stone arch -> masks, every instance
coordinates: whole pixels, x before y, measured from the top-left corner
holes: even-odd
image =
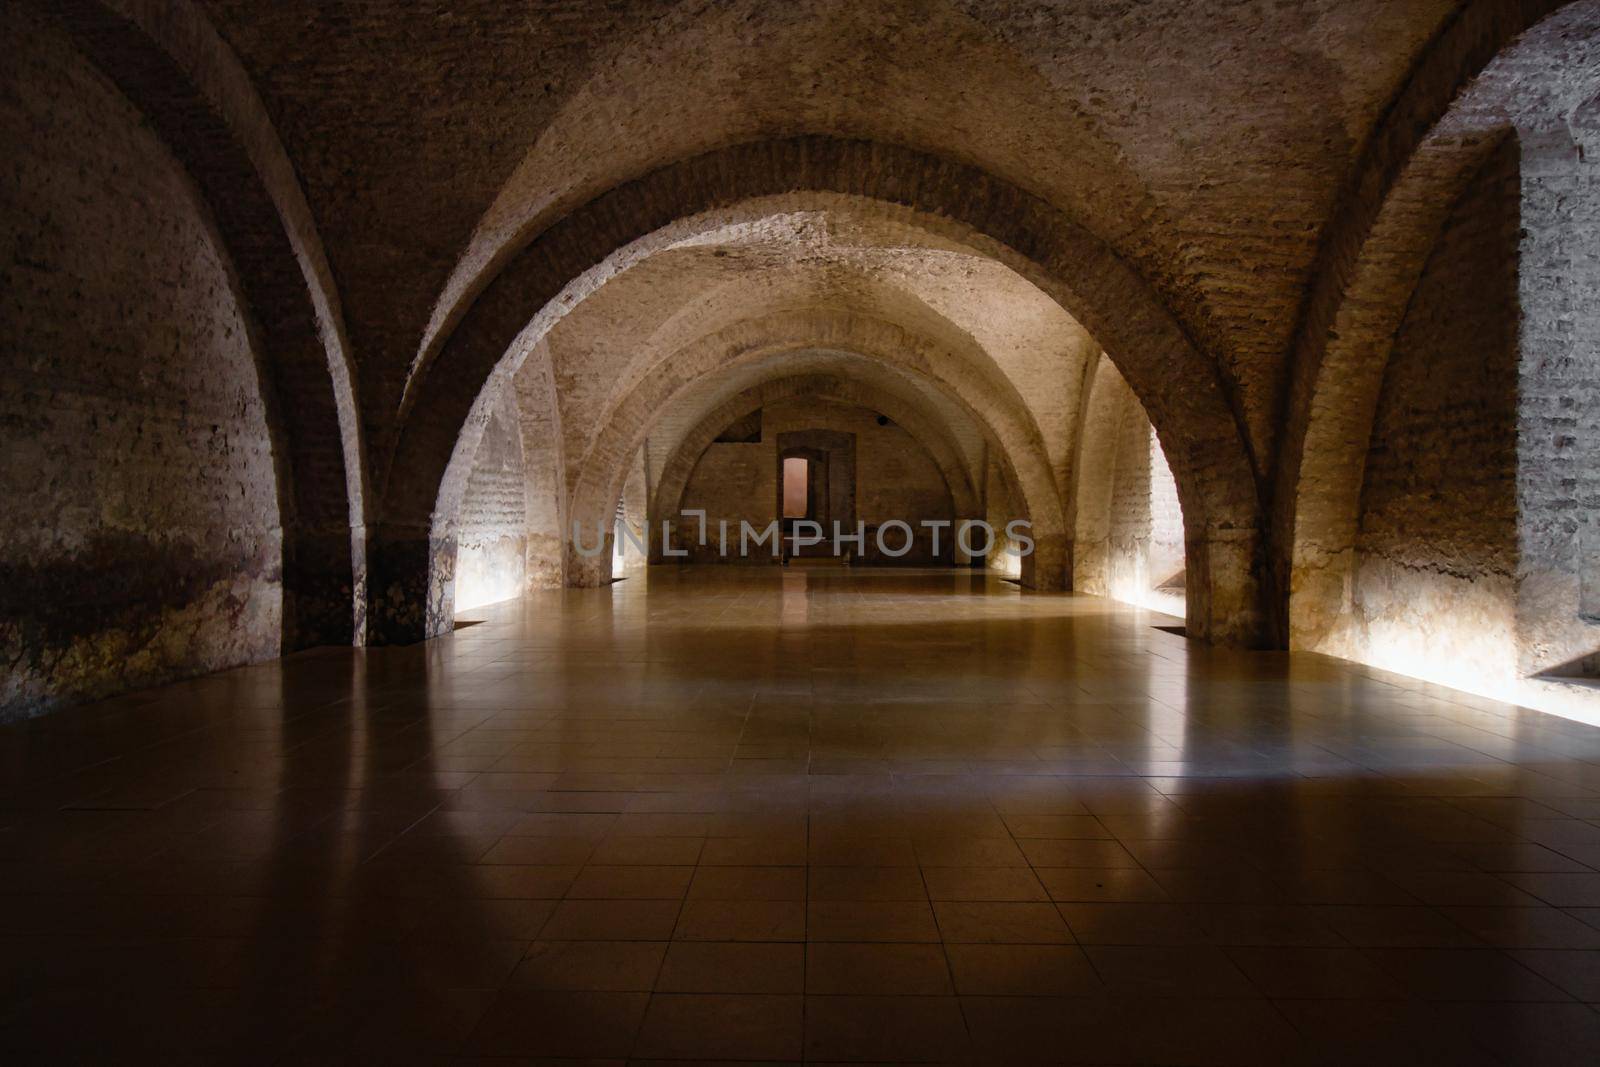
[[[365,529],[368,498],[360,421],[354,394],[354,375],[335,283],[294,168],[247,73],[194,0],[72,0],[29,5],[63,25],[80,48],[148,120],[197,185],[230,257],[263,361],[278,473],[284,573],[283,650],[326,644],[363,643],[365,632]]]
[[[956,445],[917,401],[896,393],[827,375],[808,375],[773,379],[728,398],[703,416],[679,442],[664,465],[649,512],[655,524],[674,511],[699,457],[728,424],[768,404],[787,398],[817,397],[874,409],[894,420],[927,450],[944,476],[958,513],[975,515],[978,501],[972,481]]]
[[[552,225],[503,264],[417,375],[428,375],[428,388],[407,388],[414,404],[405,417],[386,493],[380,554],[382,577],[374,582],[373,601],[400,613],[383,624],[387,640],[412,640],[425,635],[431,519],[453,450],[484,384],[510,352],[525,351],[552,319],[647,250],[648,237],[671,240],[673,224],[756,197],[812,190],[881,202],[923,225],[953,236],[1016,270],[1085,325],[1123,370],[1167,444],[1184,495],[1193,570],[1207,592],[1190,606],[1196,636],[1252,645],[1261,639],[1260,583],[1262,570],[1261,510],[1255,460],[1244,436],[1240,412],[1215,360],[1203,353],[1145,282],[1103,242],[1050,204],[975,168],[899,147],[818,136],[727,147],[676,163],[614,189]]]
[[[1549,111],[1557,98],[1574,104],[1596,75],[1565,70],[1572,36],[1593,34],[1600,3],[1529,0],[1517,3],[1480,2],[1464,7],[1420,59],[1368,143],[1327,228],[1291,354],[1286,423],[1274,479],[1274,587],[1284,599],[1276,611],[1281,641],[1291,648],[1319,648],[1349,612],[1351,581],[1367,448],[1392,343],[1447,216],[1470,180],[1528,112]]]
[[[1029,584],[1053,590],[1063,587],[1066,536],[1061,505],[1051,469],[1031,420],[991,389],[968,361],[949,358],[939,347],[893,323],[830,309],[806,312],[788,312],[745,323],[707,337],[661,361],[602,421],[602,433],[575,471],[570,509],[572,525],[594,531],[610,515],[627,470],[625,465],[668,400],[698,379],[739,364],[771,357],[776,353],[823,349],[846,351],[919,377],[957,399],[995,442],[1023,497],[1038,546],[1024,575]],[[585,585],[602,583],[608,577],[609,555],[568,558],[569,581]]]

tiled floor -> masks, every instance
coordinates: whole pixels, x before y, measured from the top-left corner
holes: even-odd
[[[1086,597],[1034,596],[980,575],[724,569],[661,572],[602,590],[553,593],[481,611],[482,623],[422,647],[371,652],[330,651],[207,678],[0,731],[4,810],[0,812],[0,1058],[8,1062],[450,1063],[484,1059],[1055,1062],[1122,1064],[1600,1063],[1600,731],[1313,657],[1209,651],[1153,627],[1163,618]]]

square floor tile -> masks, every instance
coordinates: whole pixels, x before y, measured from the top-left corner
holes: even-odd
[[[539,935],[544,940],[610,940],[614,941],[665,940],[671,937],[678,920],[679,902],[671,900],[570,900],[561,902]]]
[[[947,995],[954,992],[950,980],[943,946],[932,944],[900,943],[812,943],[806,948],[805,987],[808,994]]]
[[[655,987],[658,992],[697,993],[798,994],[804,992],[806,977],[806,948],[798,943],[704,942],[679,940],[671,943]]]
[[[937,1062],[966,1062],[970,1057],[967,1032],[958,1001],[953,997],[925,996],[813,996],[806,999],[805,1056],[812,1061]]]
[[[983,901],[1044,901],[1049,899],[1039,880],[1030,868],[994,867],[929,867],[922,870],[929,897],[934,900]]]
[[[950,942],[1001,943],[1072,943],[1071,931],[1053,906],[1043,903],[999,902],[957,902],[941,901],[934,904],[939,930],[944,940]]]
[[[808,869],[808,899],[815,901],[924,901],[928,899],[928,891],[922,872],[915,866],[813,866]]]
[[[579,1058],[624,1058],[630,1053],[652,995],[646,993],[517,991],[506,991],[493,1001],[468,1042],[468,1048],[480,1055]]]
[[[633,1054],[638,1058],[717,1060],[792,1060],[800,1058],[802,1043],[802,998],[798,996],[657,993],[652,997]]]
[[[1081,948],[1068,945],[992,944],[957,944],[944,946],[957,991],[964,995],[1027,996],[1104,996],[1104,986]]]
[[[938,942],[941,933],[927,901],[812,901],[807,907],[807,938],[812,941],[867,942]]]
[[[732,900],[696,899],[685,902],[673,936],[677,940],[774,942],[803,940],[806,934],[806,906],[800,901]]]
[[[540,941],[531,944],[507,983],[514,989],[582,991],[633,991],[648,992],[653,988],[666,948],[666,942],[587,941],[571,942]]]

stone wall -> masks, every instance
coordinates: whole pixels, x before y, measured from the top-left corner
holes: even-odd
[[[1515,584],[1518,566],[1516,472],[1519,191],[1515,142],[1507,142],[1474,177],[1454,207],[1432,251],[1398,332],[1384,377],[1366,461],[1352,593],[1352,622],[1340,654],[1397,670],[1481,688],[1504,684],[1516,675]]]
[[[235,293],[229,264],[192,181],[127,101],[58,34],[7,9],[0,11],[0,37],[8,58],[0,67],[0,142],[7,146],[0,176],[0,455],[4,455],[0,516],[0,650],[8,666],[0,699],[0,717],[274,656],[280,649],[282,600],[278,481],[250,330]]]
[[[519,419],[513,390],[506,389],[495,406],[478,446],[456,528],[457,547],[455,605],[457,612],[522,595],[526,588],[527,526],[524,461]]]

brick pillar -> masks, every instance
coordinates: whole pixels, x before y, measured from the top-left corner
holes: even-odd
[[[1519,563],[1515,611],[1519,672],[1525,676],[1552,670],[1565,673],[1600,670],[1596,655],[1600,650],[1600,120],[1592,128],[1521,134],[1521,241],[1518,284],[1522,315],[1519,335],[1517,480]]]
[[[371,645],[398,645],[414,643],[452,631],[454,624],[454,577],[456,550],[454,537],[434,537],[428,526],[387,523],[374,527],[368,545],[366,620],[367,643]]]

